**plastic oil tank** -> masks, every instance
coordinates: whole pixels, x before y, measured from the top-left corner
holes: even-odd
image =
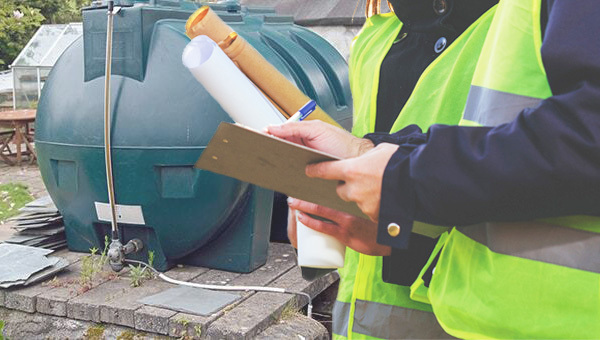
[[[146,261],[150,251],[154,253],[154,265],[161,271],[177,263],[203,266],[238,272],[252,271],[266,262],[273,203],[273,192],[226,177],[195,169],[193,165],[222,121],[232,121],[181,63],[181,54],[189,39],[185,34],[185,21],[200,4],[175,1],[116,3],[124,6],[114,20],[112,76],[112,149],[116,201],[119,206],[119,230],[122,243],[137,237],[144,243],[144,249],[130,258]],[[44,86],[38,109],[36,125],[36,145],[40,170],[47,189],[64,218],[69,250],[86,252],[93,247],[103,249],[106,235],[110,235],[110,223],[102,219],[102,203],[108,203],[103,151],[103,103],[106,33],[106,6],[86,8],[83,12],[84,36],[75,41],[58,60]],[[344,125],[351,124],[351,99],[347,77],[347,65],[336,49],[315,33],[293,24],[292,18],[276,16],[273,10],[241,7],[236,1],[210,5],[228,24],[247,40],[277,68],[334,118]]]

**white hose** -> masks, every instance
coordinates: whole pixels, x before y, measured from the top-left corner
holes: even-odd
[[[182,281],[171,278],[160,272],[146,263],[141,261],[125,259],[125,262],[128,262],[143,265],[156,273],[158,277],[167,282],[178,285],[206,289],[224,291],[248,291],[267,292],[289,294],[304,296],[308,299],[307,310],[307,316],[312,319],[312,299],[309,294],[302,292],[296,292],[287,290],[283,288],[252,286],[227,286],[203,284]]]

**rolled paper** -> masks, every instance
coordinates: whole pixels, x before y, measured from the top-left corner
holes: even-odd
[[[280,113],[269,101],[225,54],[214,41],[206,36],[196,36],[185,48],[182,55],[182,62],[207,91],[221,106],[234,121],[257,130],[263,130],[267,125],[282,124],[286,120]]]
[[[272,65],[255,49],[244,39],[237,34],[233,35],[234,30],[221,20],[218,15],[207,6],[204,6],[191,15],[186,24],[186,34],[191,38],[203,34],[220,44],[223,50],[248,77],[251,81],[265,93],[267,97],[285,112],[287,117],[291,117],[295,113],[310,99]],[[306,120],[318,119],[341,128],[339,124],[318,106],[315,110]]]

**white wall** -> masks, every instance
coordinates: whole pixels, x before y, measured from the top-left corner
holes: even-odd
[[[357,26],[312,26],[308,27],[305,27],[311,30],[318,34],[330,42],[340,53],[348,61],[351,43],[356,34],[360,31],[361,28]]]

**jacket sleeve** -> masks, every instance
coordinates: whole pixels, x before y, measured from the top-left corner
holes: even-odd
[[[433,125],[418,146],[399,139],[400,148],[391,158],[384,173],[379,221],[378,242],[400,248],[407,248],[413,220],[449,226],[472,224],[487,221],[513,221],[582,214],[600,216],[600,114],[600,40],[597,36],[600,31],[600,3],[596,0],[582,0],[578,1],[556,0],[550,12],[542,47],[542,57],[553,96],[543,101],[535,108],[523,110],[513,122],[495,127],[466,127]],[[400,235],[394,238],[388,235],[387,228],[390,223],[398,223],[402,229]]]

